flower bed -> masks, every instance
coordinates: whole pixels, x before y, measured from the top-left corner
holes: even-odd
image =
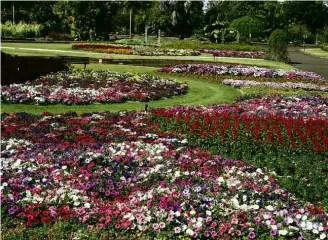
[[[187,49],[163,49],[159,48],[143,47],[134,47],[134,53],[135,55],[154,56],[196,56],[201,54],[199,51]]]
[[[115,44],[111,44],[93,43],[77,43],[79,44],[74,44],[72,45],[72,49],[79,50],[84,50],[93,52],[108,53],[119,54],[123,54],[127,55],[129,54],[133,54],[133,50],[131,46],[119,45]]]
[[[149,101],[186,93],[188,88],[186,84],[181,84],[171,79],[163,79],[148,75],[134,76],[133,74],[112,72],[108,71],[71,71],[67,72],[60,72],[42,77],[33,81],[27,82],[23,84],[13,84],[1,87],[1,99],[3,103],[17,103],[40,104],[81,104],[104,103],[115,103],[129,101]]]
[[[184,64],[186,65],[181,65],[166,67],[164,67],[158,70],[159,72],[176,73],[206,74],[210,75],[221,76],[238,76],[260,78],[280,78],[302,80],[313,80],[322,81],[325,79],[317,74],[312,72],[308,72],[296,70],[291,71],[279,69],[271,69],[256,67],[243,66],[223,65],[196,64],[195,64]]]
[[[277,236],[304,239],[324,238],[328,230],[328,216],[321,207],[306,203],[295,197],[279,185],[275,175],[262,168],[257,168],[243,162],[212,155],[208,152],[190,147],[183,137],[172,132],[162,132],[148,114],[136,113],[112,115],[107,113],[57,116],[38,116],[21,113],[2,116],[2,181],[1,194],[4,222],[2,227],[10,230],[3,232],[8,235],[17,229],[22,229],[21,223],[28,229],[40,226],[50,226],[57,221],[69,221],[71,225],[79,224],[85,233],[100,229],[112,235],[111,238],[128,238],[143,235],[151,239],[164,237],[172,239],[187,236],[195,238],[264,237]],[[70,237],[79,238],[79,231],[71,233]]]
[[[242,80],[226,79],[222,81],[223,84],[230,85],[236,87],[255,86],[265,86],[275,88],[294,89],[313,90],[324,91],[328,91],[328,86],[324,86],[308,83],[299,83],[287,82],[283,83],[271,82],[260,82],[249,80]]]
[[[164,49],[151,47],[135,46],[124,45],[114,44],[92,43],[80,43],[78,44],[74,44],[72,45],[72,49],[79,49],[88,51],[105,53],[124,54],[142,55],[149,56],[194,56],[202,54],[199,51],[187,49]]]
[[[253,58],[263,58],[265,54],[264,52],[260,51],[241,51],[225,50],[207,49],[200,49],[199,51],[202,53],[209,53],[216,57],[234,57]]]
[[[154,121],[159,121],[163,130],[174,130],[186,135],[191,144],[209,150],[213,153],[231,157],[235,159],[242,159],[257,166],[262,166],[278,173],[280,182],[305,199],[322,203],[328,206],[328,180],[327,176],[328,130],[328,99],[317,97],[303,97],[297,98],[293,97],[271,96],[232,104],[216,105],[205,107],[176,107],[168,109],[154,110]]]

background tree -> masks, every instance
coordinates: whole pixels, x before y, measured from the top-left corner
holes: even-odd
[[[250,36],[249,35],[250,33],[252,37],[257,37],[262,35],[264,29],[262,21],[259,20],[255,18],[253,18],[249,16],[244,16],[244,17],[237,19],[233,20],[231,24],[230,23],[230,28],[237,29],[235,30],[239,31],[241,38],[246,39]]]

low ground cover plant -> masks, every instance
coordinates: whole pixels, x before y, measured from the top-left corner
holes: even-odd
[[[76,104],[113,103],[131,101],[146,101],[157,100],[166,97],[171,97],[175,95],[186,94],[188,88],[187,84],[181,84],[172,79],[164,79],[148,75],[144,75],[136,76],[132,74],[107,71],[93,71],[71,70],[47,75],[39,78],[33,81],[28,81],[22,84],[11,84],[8,86],[1,86],[1,102],[6,103],[48,104],[67,104],[71,105]]]
[[[305,202],[280,186],[276,174],[240,161],[213,155],[206,151],[192,147],[184,136],[172,131],[163,131],[153,119],[152,114],[131,112],[118,114],[100,113],[91,113],[80,116],[70,113],[60,116],[47,113],[40,115],[32,115],[24,113],[2,114],[2,181],[1,194],[4,238],[31,237],[39,236],[60,227],[60,222],[66,222],[66,229],[74,229],[78,223],[80,230],[69,233],[71,238],[87,237],[96,231],[103,231],[110,238],[195,238],[286,238],[313,239],[326,237],[328,229],[328,216],[322,207]],[[306,118],[315,117],[324,110],[307,112]],[[171,118],[164,118],[166,122],[171,122]],[[175,107],[168,111],[174,113]]]
[[[265,81],[272,80],[285,82],[286,80],[296,82],[302,81],[307,82],[311,82],[321,84],[327,84],[323,77],[313,72],[308,72],[297,70],[268,69],[268,68],[246,66],[222,65],[200,64],[183,64],[181,65],[165,67],[159,69],[158,72],[170,73],[199,75],[206,76],[221,77],[217,80],[223,80],[222,77],[220,76],[229,76],[244,77],[250,78],[257,81]]]

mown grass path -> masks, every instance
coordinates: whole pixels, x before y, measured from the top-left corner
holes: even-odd
[[[76,112],[79,114],[88,112],[109,111],[117,112],[123,110],[140,110],[144,109],[146,104],[150,107],[167,107],[175,105],[205,105],[233,102],[241,93],[237,90],[231,87],[217,83],[211,83],[196,76],[194,77],[173,77],[182,83],[186,82],[189,87],[188,93],[186,95],[176,96],[172,98],[148,102],[132,102],[109,104],[76,105],[64,105],[58,104],[41,106],[43,105],[12,104],[2,104],[1,109],[1,113],[18,112],[25,112],[39,114],[45,111],[56,113],[62,113],[72,111]],[[154,72],[158,68],[150,67],[143,67],[123,65],[110,65],[90,64],[87,69],[102,70],[108,70],[122,72],[130,72],[138,74],[150,74],[166,78],[172,78],[171,76]],[[77,68],[82,68],[82,65],[76,65]]]

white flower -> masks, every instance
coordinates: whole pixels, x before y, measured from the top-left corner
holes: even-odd
[[[63,170],[67,169],[67,166],[65,165],[63,166],[62,167]]]
[[[195,210],[191,210],[190,213],[191,215],[195,215],[196,213],[196,211]]]
[[[194,235],[194,231],[188,228],[186,231],[187,234],[193,236]]]
[[[268,211],[273,211],[274,210],[273,206],[269,205],[265,207]]]
[[[91,204],[90,206],[90,203],[85,203],[84,206],[86,208],[90,208]]]
[[[320,239],[325,239],[326,238],[326,234],[324,233],[323,232],[320,236]]]
[[[279,235],[283,235],[283,236],[287,235],[288,231],[284,229],[282,230],[280,230],[278,231]]]
[[[175,211],[175,216],[178,217],[182,214],[178,211],[176,213]]]
[[[287,223],[289,224],[293,223],[293,219],[289,217],[287,219]]]
[[[200,222],[196,222],[195,226],[199,228],[202,227],[203,224]]]

